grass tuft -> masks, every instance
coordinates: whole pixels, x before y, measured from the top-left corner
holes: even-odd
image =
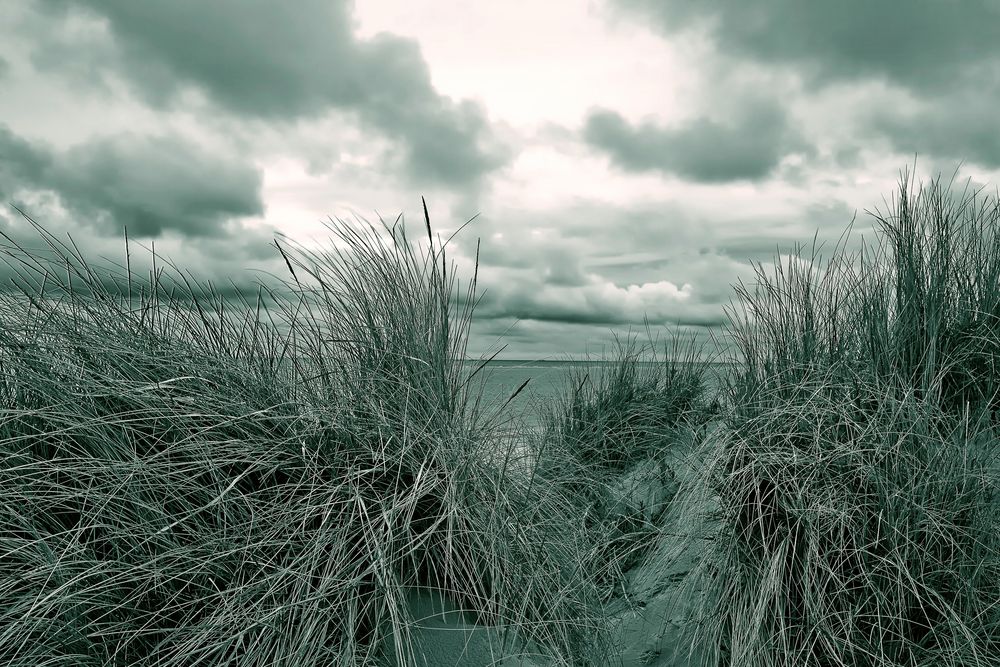
[[[552,405],[543,419],[544,428],[548,431],[547,439],[556,441],[584,466],[596,468],[604,472],[622,472],[630,466],[647,458],[660,447],[678,425],[705,420],[709,417],[707,371],[701,359],[703,349],[693,340],[685,344],[676,334],[670,344],[664,344],[662,356],[654,339],[641,346],[637,338],[617,339],[613,356],[598,363],[574,367],[567,375],[565,392]]]
[[[729,320],[738,355],[727,381],[725,426],[705,448],[701,482],[719,497],[718,532],[699,568],[711,592],[702,602],[694,639],[712,648],[710,663],[754,665],[995,665],[1000,651],[1000,546],[997,407],[997,295],[1000,291],[996,236],[998,218],[996,205],[978,206],[974,196],[958,201],[937,182],[913,195],[905,174],[892,215],[875,214],[880,243],[849,256],[840,244],[829,261],[823,264],[815,246],[809,256],[799,250],[771,275],[758,266],[756,286],[740,286]]]
[[[426,244],[410,242],[402,225],[330,223],[335,246],[323,252],[276,241],[291,276],[279,287],[261,285],[254,300],[239,294],[237,308],[215,289],[155,265],[147,281],[134,275],[130,253],[124,275],[94,266],[36,224],[49,252],[31,251],[8,238],[2,253],[16,272],[15,289],[0,293],[0,481],[5,492],[0,508],[0,663],[7,665],[280,665],[419,664],[420,649],[411,599],[421,593],[437,595],[504,637],[509,647],[542,652],[561,664],[603,659],[596,584],[581,568],[584,534],[573,519],[575,508],[523,470],[518,442],[492,426],[498,421],[480,412],[463,367],[469,322],[476,302],[474,277],[461,289],[426,216]]]
[[[537,474],[554,486],[583,512],[583,525],[591,533],[587,567],[600,584],[605,601],[627,595],[624,582],[628,571],[641,563],[657,541],[662,527],[659,522],[677,490],[677,481],[665,461],[685,430],[702,425],[711,417],[708,370],[702,359],[703,348],[695,339],[685,343],[677,334],[661,350],[652,335],[644,345],[635,336],[617,340],[612,358],[575,367],[567,373],[563,394],[544,407]]]

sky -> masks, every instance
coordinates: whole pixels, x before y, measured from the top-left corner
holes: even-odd
[[[913,0],[903,12],[897,0],[846,0],[839,2],[708,0],[357,0],[236,0],[148,2],[129,0],[2,0],[0,9],[0,231],[29,245],[39,237],[10,204],[17,204],[56,237],[71,236],[86,257],[124,258],[123,232],[200,278],[251,290],[261,275],[286,273],[271,240],[280,232],[312,248],[327,243],[326,219],[403,221],[420,232],[424,196],[435,231],[445,238],[473,219],[448,245],[459,275],[470,277],[478,240],[481,301],[469,349],[473,356],[502,349],[501,359],[554,359],[601,354],[612,335],[649,330],[662,338],[723,333],[734,284],[815,237],[831,248],[853,219],[853,239],[871,238],[874,211],[888,212],[902,172],[994,190],[1000,168],[1000,138],[995,119],[1000,103],[1000,0]]]

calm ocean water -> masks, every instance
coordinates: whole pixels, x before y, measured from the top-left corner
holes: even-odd
[[[568,394],[570,377],[578,377],[586,371],[596,382],[611,363],[596,361],[535,361],[493,360],[470,383],[473,392],[481,387],[484,400],[494,407],[505,403],[526,380],[528,385],[510,402],[510,406],[528,425],[537,425],[540,412]],[[728,364],[705,362],[708,391],[712,391],[719,385],[719,378]],[[479,361],[467,361],[466,365],[469,373],[479,365]]]
[[[480,374],[484,376],[481,382],[485,398],[503,403],[527,380],[528,384],[511,403],[513,408],[520,413],[529,421],[534,422],[539,408],[558,400],[567,394],[570,378],[586,371],[596,380],[610,364],[601,362],[545,361],[492,361]],[[726,364],[718,363],[706,363],[707,377],[710,391],[717,388],[720,374],[725,370]],[[468,362],[470,370],[475,368],[476,362]]]

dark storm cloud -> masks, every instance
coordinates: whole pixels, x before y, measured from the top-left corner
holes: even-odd
[[[235,160],[226,160],[176,138],[164,136],[144,137],[118,135],[72,148],[61,158],[52,184],[61,197],[81,212],[107,212],[117,230],[125,227],[140,236],[157,236],[170,228],[188,236],[210,236],[218,234],[231,218],[263,215],[264,208],[261,196],[262,176],[259,170]]]
[[[261,282],[273,291],[286,292],[284,263],[273,244],[274,230],[266,227],[242,228],[225,236],[192,238],[180,236],[152,239],[137,238],[130,229],[127,261],[125,240],[121,233],[94,233],[74,211],[59,207],[50,193],[27,192],[0,207],[0,290],[10,291],[12,283],[36,292],[42,288],[41,272],[50,274],[45,283],[46,291],[56,296],[67,278],[66,258],[70,258],[70,264],[81,269],[81,258],[92,276],[113,293],[126,288],[126,262],[131,267],[134,293],[138,294],[142,285],[148,287],[155,264],[165,296],[172,294],[183,304],[190,301],[189,285],[198,298],[224,297],[229,305],[239,311],[241,296],[253,305]],[[86,291],[80,279],[73,278],[74,289]]]
[[[1000,41],[995,38],[1000,19],[1000,3],[993,1],[969,2],[929,2],[901,3],[896,0],[846,0],[839,2],[803,2],[799,0],[767,0],[752,2],[739,0],[614,0],[617,5],[638,17],[651,20],[652,24],[669,35],[691,27],[707,26],[718,49],[730,55],[768,63],[797,65],[802,72],[820,82],[864,78],[885,78],[911,89],[927,92],[951,88],[957,78],[975,75],[977,68],[1000,56]]]
[[[724,312],[720,310],[717,312],[708,312],[685,314],[677,318],[673,323],[678,326],[694,327],[710,329],[715,329],[723,326],[728,320]]]
[[[427,65],[415,41],[383,33],[363,42],[353,36],[349,2],[330,0],[300,0],[293,7],[274,1],[219,0],[208,3],[191,0],[149,3],[130,0],[43,0],[44,5],[58,13],[81,7],[105,19],[118,49],[114,66],[146,101],[158,107],[168,107],[186,87],[194,86],[221,107],[242,117],[272,121],[291,121],[320,117],[335,108],[355,113],[358,120],[403,143],[407,175],[420,183],[470,185],[508,160],[507,150],[495,144],[482,106],[468,102],[456,103],[434,91]]]
[[[585,121],[583,136],[590,145],[607,153],[614,164],[629,172],[658,171],[701,182],[720,183],[741,180],[757,180],[767,177],[786,154],[805,148],[797,134],[788,127],[788,120],[783,110],[775,104],[764,101],[752,101],[745,104],[734,123],[721,123],[704,117],[674,128],[661,127],[647,120],[634,127],[617,112],[602,109],[592,110]]]
[[[262,175],[255,168],[211,154],[179,137],[166,135],[143,137],[128,134],[94,139],[61,152],[27,141],[0,126],[0,194],[9,197],[18,189],[54,192],[66,208],[108,230],[118,232],[127,227],[132,236],[156,237],[169,230],[191,237],[208,237],[222,234],[232,218],[263,215],[264,208],[261,196]]]
[[[517,298],[508,299],[503,304],[501,316],[541,322],[554,322],[570,324],[609,325],[619,325],[627,323],[627,319],[620,314],[606,310],[587,310],[575,308],[567,304],[549,303],[543,304],[537,303],[529,294],[520,294]]]
[[[985,89],[978,89],[974,95],[960,101],[947,104],[934,104],[904,115],[886,110],[877,110],[870,114],[871,127],[887,137],[895,149],[903,153],[934,156],[941,159],[972,160],[988,168],[1000,168],[1000,134],[997,122],[997,109],[1000,104],[1000,81],[996,82],[990,94],[983,94]]]
[[[52,158],[48,148],[35,145],[11,132],[6,126],[0,124],[0,196],[6,201],[18,188],[36,185],[42,182],[43,178],[52,165]]]

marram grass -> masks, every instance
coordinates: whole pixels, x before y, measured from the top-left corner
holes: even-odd
[[[510,638],[508,644],[549,655],[557,664],[600,663],[605,650],[595,584],[581,567],[586,535],[574,519],[576,508],[503,458],[516,456],[515,443],[471,402],[462,363],[475,296],[475,277],[461,291],[428,221],[423,247],[406,238],[402,224],[354,227],[338,221],[329,227],[339,246],[323,253],[277,242],[290,274],[283,289],[263,287],[238,309],[211,288],[154,268],[148,281],[138,279],[130,266],[113,278],[37,227],[52,252],[31,251],[9,239],[2,252],[16,273],[15,288],[0,293],[0,562],[0,665],[32,667],[43,665],[284,665],[417,664],[407,595],[433,589]]]
[[[852,257],[840,245],[827,263],[798,253],[770,274],[760,267],[755,285],[738,287],[728,326],[737,348],[727,386],[725,428],[704,448],[701,487],[719,499],[718,532],[700,564],[700,582],[711,591],[700,603],[700,620],[689,627],[694,640],[710,648],[710,664],[851,666],[1000,665],[1000,444],[997,417],[1000,346],[1000,253],[997,204],[970,196],[958,198],[936,181],[915,194],[905,174],[891,214],[875,213],[877,240]]]
[[[611,355],[594,362],[574,366],[565,378],[560,396],[541,407],[542,428],[537,448],[537,475],[582,509],[584,525],[592,534],[587,566],[600,585],[605,600],[623,597],[628,570],[642,563],[656,543],[662,527],[660,519],[678,487],[673,473],[664,463],[666,456],[691,429],[697,429],[713,415],[706,365],[702,362],[704,347],[695,338],[685,342],[678,333],[662,345],[648,330],[645,343],[633,335],[616,339]],[[637,498],[629,498],[629,488],[644,490]]]
[[[564,665],[615,664],[608,612],[629,598],[627,569],[670,567],[656,541],[673,539],[657,514],[622,497],[620,481],[639,470],[670,477],[666,457],[681,429],[700,433],[694,477],[681,485],[713,500],[715,529],[697,537],[697,569],[686,581],[697,616],[687,625],[691,642],[707,648],[705,666],[1000,665],[1000,473],[998,439],[1000,260],[996,202],[953,194],[936,182],[915,193],[905,175],[891,214],[874,213],[878,235],[855,255],[838,246],[825,264],[815,249],[737,286],[727,329],[736,349],[720,396],[708,396],[694,347],[665,349],[662,363],[649,364],[651,350],[627,338],[599,375],[577,374],[545,415],[541,432],[517,434],[502,403],[485,402],[479,391],[490,364],[463,364],[477,297],[475,273],[461,284],[425,214],[426,239],[410,239],[402,224],[330,224],[332,246],[313,251],[280,237],[275,244],[289,274],[248,294],[201,284],[155,255],[147,280],[137,277],[127,238],[125,267],[97,266],[35,224],[44,252],[3,237],[0,254],[14,272],[0,297],[0,659],[2,665],[422,665],[411,599],[433,591],[502,638],[506,647]]]
[[[676,333],[669,343],[664,343],[662,353],[653,335],[643,345],[635,335],[617,340],[611,357],[602,359],[600,364],[586,364],[575,367],[567,374],[562,395],[548,407],[543,419],[549,440],[557,441],[586,467],[617,473],[646,458],[669,437],[672,429],[680,425],[704,419],[708,411],[707,370],[701,359],[704,346],[694,339],[686,343]]]

